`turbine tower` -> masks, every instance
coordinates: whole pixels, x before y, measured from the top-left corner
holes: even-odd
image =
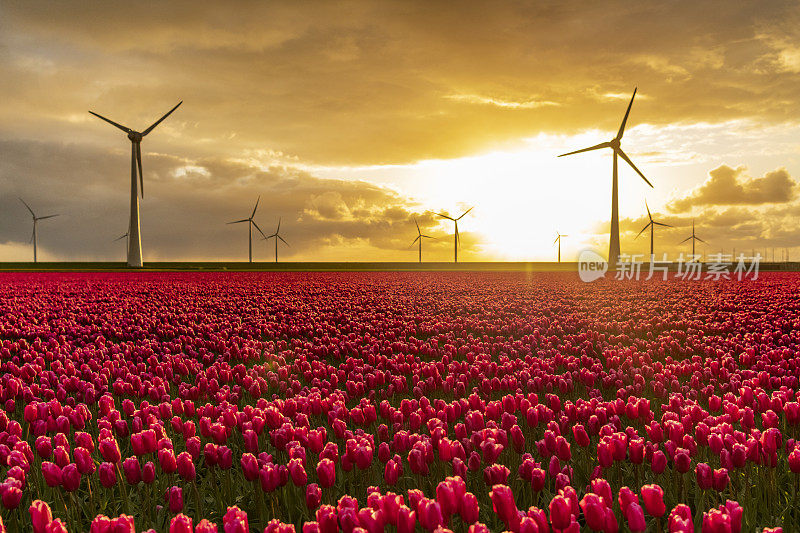
[[[142,173],[141,150],[140,146],[142,139],[181,105],[182,101],[142,132],[138,132],[91,111],[88,112],[125,132],[132,144],[131,173],[131,191],[130,214],[127,262],[129,267],[143,267],[140,233],[139,206],[139,192],[143,196],[143,178]],[[138,171],[139,188],[137,192],[137,172]]]
[[[569,235],[564,235],[560,234],[557,230],[557,238],[553,241],[554,245],[557,241],[558,243],[558,261],[560,264],[561,260],[561,240],[563,237],[567,237]]]
[[[618,158],[622,158],[627,163],[631,166],[648,185],[653,186],[623,151],[620,145],[624,132],[627,121],[637,89],[636,87],[617,134],[611,141],[602,143],[586,148],[559,155],[559,157],[606,148],[611,148],[613,152],[612,195],[612,202],[610,232],[609,254],[608,261],[610,266],[616,266],[620,253],[619,223],[618,202]]]
[[[695,231],[695,221],[693,218],[692,229],[692,235],[679,243],[682,244],[690,240],[692,241],[692,252],[693,260],[696,255],[695,252],[695,242],[698,241],[707,244],[707,242],[696,236]],[[734,250],[734,256],[735,254],[735,248]]]
[[[433,239],[434,237],[422,234],[420,228],[416,219],[414,219],[418,233],[418,235],[411,244],[412,247],[414,243],[419,242],[418,246],[419,250],[419,262],[422,263],[422,240],[425,238]]]
[[[651,262],[654,255],[654,227],[657,225],[665,227],[672,227],[671,225],[654,221],[646,201],[646,207],[649,220],[648,224],[640,231],[635,238],[637,238],[646,230],[650,227],[650,250]]]
[[[471,207],[457,218],[453,218],[445,214],[437,213],[437,215],[443,218],[453,221],[455,225],[454,242],[454,262],[457,263],[457,257],[458,247],[460,243],[460,238],[458,228],[458,221],[471,211],[475,207]]]
[[[268,240],[271,238],[275,238],[275,262],[278,263],[278,239],[288,246],[290,245],[285,241],[279,234],[281,222],[281,218],[279,218],[279,222],[275,233],[264,237],[262,240]]]
[[[33,221],[33,229],[31,238],[29,242],[33,242],[34,263],[38,262],[37,252],[38,236],[38,221],[55,217],[59,216],[59,214],[49,215],[41,217],[37,217],[29,205],[23,200],[19,198],[31,214]]]
[[[249,230],[248,234],[249,236],[249,262],[252,263],[253,262],[252,249],[252,227],[254,226],[261,233],[262,237],[266,238],[266,236],[254,220],[254,217],[260,200],[260,196],[259,196],[256,203],[252,213],[249,218],[239,220],[230,222],[227,224],[234,224],[248,222],[248,226]]]

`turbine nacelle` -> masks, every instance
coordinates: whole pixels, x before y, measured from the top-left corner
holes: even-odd
[[[127,136],[129,140],[136,143],[141,142],[143,138],[143,134],[132,130],[128,132]]]

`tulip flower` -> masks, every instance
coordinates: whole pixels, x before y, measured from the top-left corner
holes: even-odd
[[[165,501],[168,505],[170,512],[175,513],[180,513],[183,509],[183,492],[181,488],[176,486],[170,486],[165,495]]]
[[[29,512],[31,516],[33,533],[46,533],[46,529],[53,519],[51,511],[47,503],[40,500],[34,500],[29,508]]]
[[[650,484],[642,487],[641,493],[645,508],[648,514],[655,517],[662,517],[666,511],[666,508],[663,499],[663,490],[658,484]]]
[[[181,513],[171,519],[169,533],[194,533],[193,526],[193,522],[191,518]]]

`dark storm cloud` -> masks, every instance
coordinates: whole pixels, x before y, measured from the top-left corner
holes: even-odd
[[[789,202],[794,199],[798,183],[791,177],[786,169],[782,168],[768,172],[762,177],[754,178],[746,175],[746,167],[742,166],[735,168],[726,165],[722,165],[709,172],[708,177],[703,183],[683,196],[672,201],[667,206],[670,211],[678,213],[686,211],[697,206],[722,205],[755,205],[781,203]]]
[[[408,245],[416,234],[415,217],[426,232],[438,234],[433,214],[392,190],[364,182],[317,178],[304,171],[283,165],[263,169],[251,164],[214,158],[190,160],[144,151],[145,197],[141,204],[143,244],[146,260],[204,259],[243,260],[247,252],[247,225],[226,225],[230,221],[248,217],[259,194],[261,198],[256,221],[265,233],[271,234],[282,217],[281,233],[291,246],[280,250],[281,257],[360,259],[369,248],[371,256],[382,259],[409,259]],[[127,230],[129,207],[129,155],[125,150],[109,151],[85,146],[23,141],[0,141],[0,244],[26,243],[30,235],[30,217],[18,197],[24,198],[38,215],[61,213],[61,217],[40,223],[40,246],[53,257],[64,259],[121,259],[125,245],[112,241]],[[256,259],[270,260],[275,249],[254,236]],[[319,250],[322,245],[335,245],[339,250]],[[433,243],[432,250],[447,248],[442,243]]]

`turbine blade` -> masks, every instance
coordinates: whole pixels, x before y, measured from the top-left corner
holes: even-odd
[[[678,243],[678,244],[682,244],[692,239],[693,237],[691,236],[689,237]]]
[[[60,216],[60,214],[55,214],[46,216],[40,217],[39,216],[37,220],[42,220],[55,217]]]
[[[249,219],[250,221],[257,229],[261,234],[263,237],[267,237],[266,236],[261,229],[254,220],[250,219]]]
[[[285,244],[288,246],[290,246],[288,242],[283,239],[280,235],[276,235],[278,239],[279,239]]]
[[[553,241],[554,245],[560,238],[560,236],[559,236]]]
[[[114,242],[118,241],[126,237],[127,237],[127,233],[126,233],[115,239],[114,238]]]
[[[453,221],[455,221],[455,219],[447,215],[439,213],[436,213],[436,215],[447,219]]]
[[[256,203],[253,211],[250,218],[253,218],[255,214],[260,201],[260,194],[259,197],[257,199],[257,203]]]
[[[631,99],[616,137],[616,139],[621,139],[623,135],[626,124],[632,105],[636,93],[638,88],[635,88]]]
[[[182,100],[174,107],[168,112],[158,120],[145,130],[142,132],[142,136],[144,137],[173,112],[182,104]]]
[[[243,220],[239,220],[226,223],[229,224],[233,224],[245,222],[249,222],[251,220],[249,219],[241,219]]]
[[[562,157],[566,156],[599,149],[610,147],[610,142],[605,142],[590,147],[570,152],[559,155],[558,157]]]
[[[695,236],[694,238],[699,241],[705,244],[709,244],[708,243],[700,238]]]
[[[635,239],[643,233],[652,223],[653,222],[649,223],[639,232],[635,238]]]
[[[89,113],[109,123],[123,131],[130,134],[131,130],[130,129],[109,119],[91,111],[89,111]]]
[[[279,217],[279,222],[277,226],[277,228],[275,233],[276,237],[279,233],[281,222],[281,218],[283,217]]]
[[[29,244],[33,243],[35,233],[35,229],[33,230],[32,231],[31,236],[29,240]]]
[[[421,234],[421,231],[416,218],[414,219],[416,227],[418,231],[418,234]]]
[[[646,207],[648,215],[648,216],[651,222],[653,220],[652,217],[651,213],[648,205],[646,200]]]
[[[21,198],[19,198],[20,200],[26,207],[34,218],[36,217],[30,206]]]
[[[422,236],[423,235],[419,235],[412,241],[411,245],[415,244]]]
[[[140,143],[135,143],[135,148],[137,164],[139,177],[140,189],[141,197],[144,198],[143,185],[143,172],[141,158],[141,150]]]
[[[671,225],[667,224],[653,221],[653,224],[665,227],[674,227]]]
[[[429,236],[427,235],[421,234],[420,237],[432,239],[436,239],[436,237]]]
[[[473,209],[474,209],[474,205],[473,207],[471,207],[460,216],[459,216],[457,220],[459,220],[465,216]]]
[[[617,149],[618,155],[632,167],[648,185],[653,186],[642,173],[621,149]]]

